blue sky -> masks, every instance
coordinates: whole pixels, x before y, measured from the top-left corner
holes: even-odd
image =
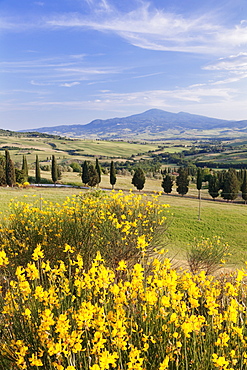
[[[153,108],[157,108],[176,113],[182,111],[219,118],[240,120],[247,119],[247,0],[206,0],[154,0],[150,1],[134,0],[0,0],[0,128],[15,130],[69,124],[85,124],[96,118],[102,119],[127,116]]]

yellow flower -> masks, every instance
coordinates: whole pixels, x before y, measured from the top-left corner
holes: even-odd
[[[28,263],[27,268],[26,266],[27,277],[31,279],[32,280],[38,279],[39,277],[39,272],[35,264],[36,263]]]
[[[124,271],[127,267],[126,262],[124,260],[121,260],[120,262],[119,260],[118,267],[115,269],[119,271]]]
[[[212,355],[213,359],[213,363],[214,363],[216,367],[218,367],[222,369],[226,369],[229,363],[230,362],[226,360],[224,356],[219,356],[218,358],[217,354],[214,354]]]
[[[31,366],[35,366],[38,367],[43,366],[43,364],[41,360],[37,358],[37,355],[32,354],[32,357],[30,358],[29,359]]]
[[[44,256],[42,249],[41,251],[41,246],[42,245],[38,244],[34,251],[32,255],[32,259],[35,261],[37,261],[40,257],[41,259],[45,257]]]
[[[137,248],[139,248],[143,250],[145,250],[148,245],[148,244],[145,239],[146,239],[146,236],[144,235],[140,236],[138,236],[137,241]]]
[[[111,364],[113,366],[111,367],[116,367],[116,361],[118,357],[118,354],[115,352],[111,354],[110,355],[109,351],[103,351],[100,355],[99,360],[101,370],[102,369],[109,369]]]
[[[169,360],[169,356],[166,356],[162,363],[160,365],[159,370],[164,370],[168,369]]]
[[[218,338],[216,342],[215,343],[216,346],[222,346],[220,347],[228,346],[227,342],[228,342],[230,338],[228,334],[224,332],[222,333],[220,333]]]
[[[100,366],[98,364],[94,364],[94,365],[90,367],[90,370],[101,370]]]
[[[4,250],[1,250],[0,253],[0,266],[4,266],[10,263],[9,262],[9,261],[7,256]]]
[[[30,309],[26,308],[23,314],[23,315],[28,317],[29,319],[31,317],[31,313]]]
[[[64,252],[67,252],[74,253],[74,251],[72,247],[70,245],[66,244],[64,250]]]

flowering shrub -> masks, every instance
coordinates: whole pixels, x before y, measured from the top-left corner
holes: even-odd
[[[0,295],[1,308],[0,333],[0,368],[14,370],[31,369],[62,370],[94,370],[115,369],[138,370],[174,370],[203,369],[245,370],[247,365],[247,327],[246,298],[247,288],[243,282],[246,272],[240,269],[230,277],[218,279],[203,272],[192,274],[185,271],[177,272],[172,268],[168,259],[161,262],[155,258],[152,263],[150,275],[145,275],[145,265],[138,263],[128,270],[124,261],[120,261],[116,270],[109,268],[98,252],[88,271],[84,270],[82,256],[74,252],[67,244],[63,253],[69,256],[65,261],[57,262],[57,266],[51,267],[40,245],[35,249],[29,262],[24,266],[18,266],[14,278],[8,280]],[[7,276],[9,261],[3,249],[0,253],[0,263],[3,275]],[[115,278],[117,271],[125,271],[128,277],[123,280]]]
[[[165,212],[166,205],[159,205],[158,200],[159,196],[153,195],[151,199],[144,195],[136,195],[132,193],[125,194],[121,191],[108,193],[92,192],[69,198],[62,204],[47,202],[43,200],[42,205],[39,201],[35,203],[21,202],[13,202],[11,206],[11,213],[0,229],[0,245],[4,246],[11,263],[15,268],[29,261],[35,248],[41,243],[47,257],[51,263],[64,258],[63,248],[68,244],[83,257],[84,266],[87,270],[98,250],[111,268],[115,268],[120,260],[125,260],[130,265],[138,262],[143,255],[142,250],[145,246],[147,259],[153,253],[153,249],[157,246],[153,239],[154,235],[158,236],[158,230],[164,230]]]
[[[209,238],[203,238],[194,241],[196,242],[190,246],[187,252],[187,258],[188,264],[190,269],[193,273],[201,271],[205,271],[206,274],[212,274],[221,267],[226,262],[227,258],[231,255],[229,252],[229,245],[221,240],[219,237],[215,237],[210,240]]]

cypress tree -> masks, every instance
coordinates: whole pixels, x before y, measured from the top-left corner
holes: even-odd
[[[172,192],[173,182],[173,181],[169,175],[167,174],[163,179],[161,186],[163,187],[165,193],[167,194]]]
[[[243,182],[241,187],[242,197],[245,202],[246,205],[247,197],[247,172],[245,169],[244,171],[243,178]]]
[[[220,184],[219,178],[217,174],[217,173],[215,174],[211,174],[208,181],[208,191],[210,195],[214,200],[219,196]]]
[[[88,162],[86,161],[85,160],[82,168],[82,183],[86,185],[86,183],[87,185],[90,179],[89,177]]]
[[[141,168],[137,168],[135,171],[135,172],[132,179],[132,183],[139,191],[143,189],[144,188],[145,180],[145,175],[142,169]]]
[[[56,159],[54,155],[52,155],[52,165],[51,170],[52,180],[54,183],[55,185],[58,180],[58,169]]]
[[[224,177],[223,185],[222,190],[221,196],[222,198],[227,200],[227,201],[236,199],[238,195],[239,189],[239,182],[236,173],[236,171],[232,169],[229,169],[226,173]]]
[[[37,184],[39,184],[41,180],[41,177],[40,168],[38,155],[36,155],[35,170],[35,180]]]
[[[217,172],[218,179],[219,181],[219,189],[223,189],[224,184],[224,180],[227,172],[225,171],[227,170],[225,170]]]
[[[0,156],[0,186],[2,186],[6,185],[6,178],[5,163],[6,163],[5,158],[4,156]]]
[[[26,176],[24,175],[24,171],[22,170],[18,170],[20,169],[15,168],[15,178],[17,183],[22,184],[25,182],[26,182]]]
[[[177,192],[183,196],[188,193],[189,187],[188,189],[189,184],[188,173],[187,169],[180,167],[178,171],[179,174],[176,180],[177,190]]]
[[[26,156],[23,155],[22,170],[23,172],[24,182],[28,181],[28,168]]]
[[[167,168],[166,168],[162,171],[161,169],[161,173],[163,176],[167,175]]]
[[[58,180],[61,180],[62,176],[62,170],[60,165],[58,165],[57,168]]]
[[[115,162],[111,161],[110,172],[110,184],[112,185],[112,189],[114,189],[114,185],[116,184],[116,172],[115,168],[114,163]]]
[[[95,166],[98,176],[98,185],[101,181],[101,169],[99,163],[98,158],[96,158],[96,166]]]
[[[89,179],[88,184],[91,187],[95,187],[99,182],[98,177],[98,173],[96,169],[93,164],[90,164],[88,168]]]
[[[15,185],[16,180],[15,179],[15,171],[13,162],[10,158],[10,155],[8,150],[5,150],[5,155],[6,163],[5,167],[6,173],[6,181],[7,185],[11,186]]]
[[[198,198],[200,198],[200,192],[202,187],[203,177],[202,169],[200,168],[198,168],[197,171],[197,177],[196,181],[198,193]]]

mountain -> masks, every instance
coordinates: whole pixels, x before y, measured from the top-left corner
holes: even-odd
[[[65,125],[49,127],[44,127],[32,130],[21,130],[31,132],[35,131],[48,134],[72,137],[112,139],[138,139],[151,138],[194,137],[208,137],[212,136],[231,137],[247,134],[247,120],[241,121],[234,121],[217,119],[199,115],[190,114],[185,112],[173,113],[157,109],[151,109],[142,113],[120,118],[115,118],[103,120],[97,119],[87,124]]]

